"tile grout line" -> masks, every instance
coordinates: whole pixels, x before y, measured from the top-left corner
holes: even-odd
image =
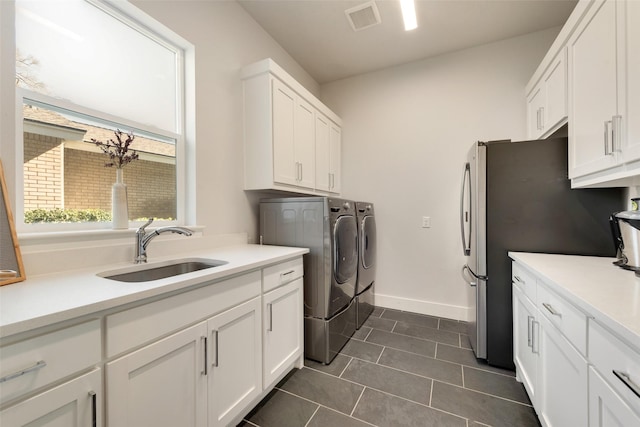
[[[360,401],[363,395],[365,390],[368,387],[364,386],[352,410],[349,415],[351,417],[353,417],[354,412]]]
[[[431,383],[430,390],[429,403],[428,407],[432,407],[433,390],[434,386],[434,381],[432,378]]]
[[[354,358],[352,356],[349,361],[346,365],[344,369],[343,369],[338,377],[338,378],[342,378],[342,376],[347,369],[351,364]]]
[[[283,389],[277,389],[283,392],[290,395],[301,399],[314,404],[318,406],[319,408],[323,408],[328,410],[354,419],[375,427],[375,425],[368,422],[360,419],[356,417],[352,417],[341,411],[322,404],[305,397],[304,397]],[[364,391],[366,387],[356,383],[353,383],[362,386]],[[418,403],[417,401],[413,403]],[[373,389],[377,391],[379,390]]]
[[[375,363],[377,365],[378,365],[383,353],[384,353],[384,352],[386,348],[386,346],[383,346],[382,350],[379,355]],[[379,366],[383,366],[385,365],[381,365]]]
[[[307,427],[313,418],[319,410],[320,409],[320,405],[318,405],[314,412],[311,416],[306,423],[304,427]]]

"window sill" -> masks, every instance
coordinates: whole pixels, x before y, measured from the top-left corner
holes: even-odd
[[[57,247],[68,247],[90,242],[92,245],[100,245],[100,242],[109,243],[116,243],[123,240],[131,241],[135,235],[137,228],[115,230],[111,229],[89,230],[73,230],[53,232],[18,232],[18,240],[22,248],[44,245],[48,246],[53,245]],[[195,232],[195,235],[201,235],[204,230],[204,226],[199,226],[185,226]],[[154,227],[151,226],[147,228],[148,233],[162,226]]]

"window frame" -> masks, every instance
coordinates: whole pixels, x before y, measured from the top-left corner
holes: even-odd
[[[41,236],[58,234],[67,236],[75,231],[85,233],[90,230],[95,231],[104,238],[104,233],[111,228],[111,222],[62,223],[25,224],[24,219],[24,176],[23,172],[24,150],[24,127],[23,106],[25,102],[33,102],[89,116],[108,123],[127,131],[131,130],[144,132],[175,140],[176,160],[176,220],[154,222],[154,226],[195,224],[195,109],[195,50],[193,45],[139,9],[127,2],[118,2],[114,0],[84,0],[96,6],[111,16],[176,53],[176,109],[176,132],[172,132],[76,104],[70,101],[49,96],[28,89],[15,86],[15,144],[11,149],[1,150],[8,153],[14,150],[13,163],[15,182],[14,210],[16,219],[16,226],[19,236],[27,238],[30,234]],[[143,221],[129,221],[129,229],[136,228],[142,225]],[[12,6],[12,18],[15,23],[15,1]],[[122,235],[122,231],[113,230],[114,237]],[[15,56],[16,43],[14,38],[12,55]],[[15,78],[15,67],[11,79]]]

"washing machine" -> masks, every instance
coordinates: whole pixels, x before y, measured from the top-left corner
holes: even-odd
[[[365,202],[355,202],[358,228],[358,271],[356,287],[356,328],[359,329],[370,315],[374,309],[374,290],[376,271],[376,227],[373,203]]]
[[[332,360],[355,332],[356,316],[355,294],[358,266],[358,236],[355,203],[348,200],[325,197],[294,197],[290,198],[262,199],[260,203],[260,239],[263,244],[302,247],[309,248],[310,252],[304,256],[304,309],[305,357],[327,364]]]

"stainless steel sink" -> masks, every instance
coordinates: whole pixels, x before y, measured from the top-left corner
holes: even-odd
[[[143,265],[99,273],[98,276],[122,282],[146,282],[175,276],[216,267],[227,264],[227,262],[219,260],[198,258],[192,258],[156,263],[149,265]]]

